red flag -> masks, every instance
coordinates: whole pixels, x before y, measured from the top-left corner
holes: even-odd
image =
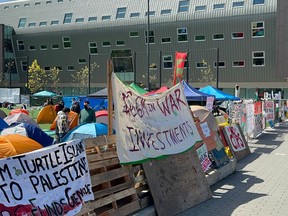
[[[187,53],[183,53],[177,52],[175,54],[175,61],[174,70],[173,85],[176,85],[177,81],[180,82],[183,78],[183,73],[184,65],[187,55]]]

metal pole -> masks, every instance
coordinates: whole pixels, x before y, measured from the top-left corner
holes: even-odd
[[[150,0],[147,0],[147,86],[149,92],[150,90]]]
[[[161,88],[162,84],[162,51],[160,51],[159,54],[159,61],[160,59],[159,66],[159,88]]]
[[[88,94],[90,94],[90,90],[91,76],[91,55],[89,52],[88,57]]]
[[[218,90],[219,84],[219,46],[217,49],[217,58],[216,73],[216,87]]]
[[[187,61],[186,74],[186,81],[188,85],[189,83],[189,48],[187,51],[186,63]]]
[[[26,56],[26,62],[27,66],[26,71],[26,86],[27,94],[29,94],[30,93],[28,85],[29,85],[29,56]]]
[[[12,78],[11,65],[11,58],[9,58],[8,68],[9,72],[9,88],[11,88],[12,84]]]
[[[133,67],[134,73],[134,83],[136,84],[137,81],[136,76],[136,52],[134,52],[134,69]]]

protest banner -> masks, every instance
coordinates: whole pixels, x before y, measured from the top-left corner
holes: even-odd
[[[180,153],[192,148],[195,143],[202,140],[198,132],[192,117],[191,112],[184,94],[183,93],[183,87],[181,82],[170,89],[159,95],[151,97],[141,95],[132,89],[126,86],[113,73],[112,78],[116,130],[117,142],[117,152],[121,164],[130,163],[140,163],[149,158],[153,158]]]
[[[70,216],[74,215],[80,211],[83,203],[94,198],[91,185],[91,181],[85,149],[84,143],[79,140],[74,140],[66,143],[62,143],[31,152],[0,160],[0,215],[10,216],[19,215],[65,215]]]
[[[202,146],[197,149],[196,150],[197,154],[201,164],[203,171],[205,172],[211,168],[209,167],[213,164],[212,163],[209,158],[208,155],[208,151],[206,146],[204,142],[204,144]]]

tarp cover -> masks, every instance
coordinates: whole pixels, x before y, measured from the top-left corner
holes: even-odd
[[[0,131],[8,127],[10,126],[1,118],[0,119]]]
[[[5,102],[16,103],[20,103],[20,88],[10,88],[12,89],[6,88],[0,88],[0,102]]]
[[[34,125],[39,128],[40,128],[38,124],[29,116],[23,113],[15,113],[17,114],[10,115],[4,118],[4,121],[9,125],[11,125],[15,123],[19,123],[24,122]]]
[[[207,99],[207,97],[214,97],[215,99],[215,96],[210,94],[204,93],[194,88],[187,83],[188,82],[182,81],[182,83],[184,87],[184,94],[186,97],[187,101],[206,101]]]
[[[205,87],[200,89],[200,91],[207,94],[214,95],[216,100],[240,100],[240,98],[234,96],[221,91],[222,90],[220,90],[208,85],[208,86]]]

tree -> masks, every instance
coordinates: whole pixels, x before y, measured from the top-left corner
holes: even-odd
[[[58,75],[60,75],[59,72],[60,72],[59,68],[54,67],[50,69],[50,73],[48,75],[50,81],[52,86],[53,91],[57,93],[59,89],[60,76]]]
[[[81,70],[74,73],[76,74],[71,74],[73,81],[73,83],[76,83],[77,85],[78,92],[72,92],[75,94],[86,94],[87,92],[88,85],[87,84],[89,81],[89,69],[86,65],[85,67],[80,69]],[[91,80],[93,78],[92,74],[96,68],[99,68],[99,65],[95,62],[90,65],[90,76]]]
[[[215,87],[216,85],[216,78],[214,78],[214,74],[212,70],[211,69],[210,64],[209,66],[205,60],[202,60],[202,64],[204,68],[205,69],[201,69],[200,76],[198,79],[199,82],[201,83],[205,83],[205,85],[210,85]]]
[[[28,72],[28,84],[27,88],[28,88],[31,94],[33,94],[43,89],[43,87],[47,84],[48,80],[48,77],[44,69],[43,69],[38,65],[38,61],[35,59],[29,67]]]

